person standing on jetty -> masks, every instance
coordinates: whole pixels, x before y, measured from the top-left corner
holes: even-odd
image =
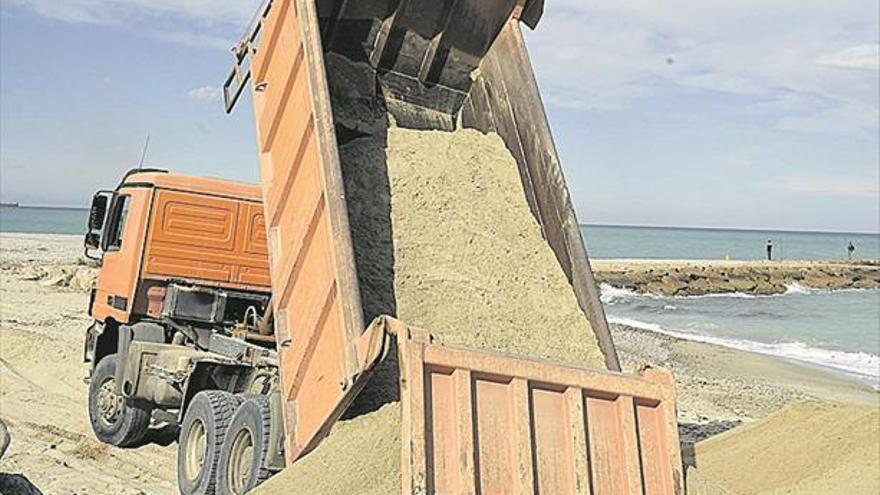
[[[773,247],[772,240],[768,240],[766,246],[767,261],[772,261],[772,253]]]
[[[853,254],[856,248],[855,247],[851,240],[847,245],[848,259],[852,261]]]

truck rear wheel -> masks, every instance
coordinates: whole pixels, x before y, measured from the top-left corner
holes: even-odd
[[[220,450],[232,418],[243,398],[224,391],[210,390],[199,392],[190,402],[180,429],[177,465],[179,491],[183,495],[212,495],[216,493],[216,474]]]
[[[147,407],[128,401],[122,396],[117,393],[116,374],[118,363],[118,354],[113,354],[102,358],[94,370],[89,387],[89,415],[92,428],[97,438],[102,442],[119,447],[130,447],[141,441],[149,429],[151,410]]]
[[[244,495],[270,477],[272,473],[264,466],[269,451],[271,414],[269,398],[265,396],[251,396],[241,404],[231,422],[221,450],[217,475],[218,495]]]

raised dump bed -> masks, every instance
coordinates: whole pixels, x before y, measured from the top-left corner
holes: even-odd
[[[387,111],[402,124],[422,128],[450,129],[458,121],[462,126],[498,132],[517,161],[527,201],[593,329],[609,369],[620,369],[610,336],[519,27],[520,19],[534,27],[543,9],[543,1],[460,0],[456,2],[400,1],[348,2],[344,1],[274,0],[261,12],[253,31],[240,46],[240,62],[226,86],[227,103],[233,104],[249,76],[253,81],[253,95],[268,234],[277,330],[288,421],[287,456],[292,461],[313,447],[363,385],[354,345],[365,328],[339,156],[339,145],[354,136],[375,131]],[[242,69],[249,55],[250,68]]]
[[[534,28],[543,10],[543,0],[273,0],[260,12],[254,28],[238,48],[238,62],[224,89],[229,109],[252,78],[280,365],[288,466],[315,448],[357,396],[390,346],[388,339],[402,328],[383,316],[366,325],[376,314],[365,314],[342,165],[339,148],[360,138],[382,139],[389,123],[411,129],[448,131],[462,127],[497,133],[516,163],[525,202],[567,280],[609,370],[620,369],[522,37],[520,21]],[[671,382],[613,375],[409,340],[399,337],[404,418],[403,493],[467,493],[475,482],[495,494],[493,487],[518,487],[521,493],[641,493],[643,481],[650,493],[677,493],[680,482],[675,435]],[[444,379],[460,382],[466,374],[472,395],[460,398],[481,409],[470,416],[472,438],[461,437],[459,445],[441,444],[427,433],[450,428],[458,419],[442,400]],[[524,436],[527,430],[538,439],[527,446],[521,435],[514,446],[498,435],[483,437],[507,404],[507,427]],[[474,457],[475,464],[453,468],[446,462],[460,453],[494,444],[503,450]],[[563,429],[570,430],[571,453],[549,454],[549,442],[559,440]],[[553,416],[549,404],[567,404],[568,417]],[[413,382],[429,378],[431,385],[413,392]],[[524,366],[528,374],[511,373],[516,366]],[[450,482],[454,491],[436,488]]]

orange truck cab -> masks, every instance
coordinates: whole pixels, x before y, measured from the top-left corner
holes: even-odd
[[[276,388],[277,372],[265,227],[259,186],[230,181],[189,176],[151,169],[129,171],[116,189],[94,194],[85,241],[86,256],[102,263],[88,303],[93,323],[86,332],[84,358],[90,365],[89,416],[97,438],[112,445],[126,446],[138,443],[154,421],[179,425],[189,407],[205,407],[192,399],[198,393],[216,403],[227,403],[232,411],[244,393],[262,397],[268,413],[270,393]],[[181,470],[181,485],[198,484],[199,469]],[[196,451],[217,432],[202,424],[202,436],[190,443]],[[283,454],[278,453],[278,464],[283,467]]]
[[[128,174],[116,190],[99,192],[93,200],[87,244],[89,254],[99,249],[102,263],[89,311],[96,321],[127,324],[140,318],[158,316],[170,283],[181,283],[248,293],[267,295],[270,289],[264,220],[259,187],[225,180],[193,177],[159,171],[135,172]]]

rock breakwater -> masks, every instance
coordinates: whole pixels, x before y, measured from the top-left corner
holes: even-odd
[[[835,290],[880,288],[880,263],[867,261],[790,261],[776,262],[754,261],[686,261],[642,260],[595,260],[592,264],[598,282],[643,293],[673,296],[719,294],[736,292],[761,295],[781,294],[795,288]]]

